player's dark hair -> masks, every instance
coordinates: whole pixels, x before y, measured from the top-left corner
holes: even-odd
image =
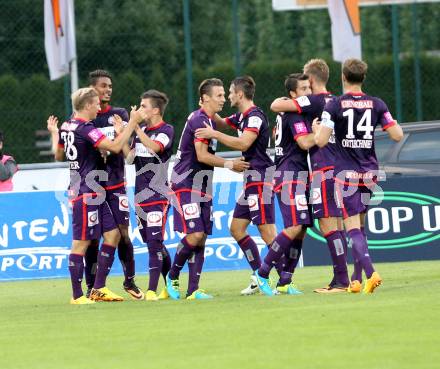
[[[368,69],[368,65],[363,61],[359,59],[352,58],[345,61],[342,66],[342,72],[345,78],[348,83],[357,84],[362,84],[365,79]]]
[[[296,92],[296,90],[298,86],[298,81],[304,81],[309,79],[309,75],[302,73],[294,73],[289,75],[288,75],[285,80],[284,85],[288,96],[290,97],[290,92]]]
[[[308,75],[313,77],[322,83],[327,84],[329,77],[329,68],[326,62],[322,59],[311,59],[304,65],[303,72]]]
[[[243,91],[243,92],[245,96],[248,100],[252,100],[254,98],[255,92],[256,84],[254,80],[251,76],[241,76],[236,78],[230,83],[235,86],[234,87],[235,90]]]
[[[152,89],[145,92],[141,95],[141,99],[150,99],[152,107],[154,108],[158,108],[160,112],[160,115],[163,115],[169,101],[169,99],[165,93]]]
[[[223,87],[223,83],[220,79],[216,78],[209,78],[211,79],[207,79],[203,80],[199,86],[199,95],[200,99],[202,99],[202,95],[206,94],[211,97],[212,87],[216,86]]]
[[[99,78],[104,78],[102,77],[109,78],[112,82],[112,76],[108,71],[100,69],[98,69],[89,73],[89,85],[94,86],[96,86],[97,83]]]

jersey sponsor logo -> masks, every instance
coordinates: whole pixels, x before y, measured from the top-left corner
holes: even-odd
[[[98,224],[99,224],[98,209],[97,209],[93,211],[89,211],[87,214],[88,223],[88,227],[92,227]]]
[[[128,198],[126,195],[120,195],[119,198],[119,210],[122,211],[128,212],[129,211]]]
[[[97,129],[92,129],[88,134],[89,137],[95,142],[96,142],[104,135]]]
[[[184,219],[188,220],[191,219],[195,219],[200,217],[200,213],[199,206],[197,203],[189,203],[191,204],[186,204],[182,205],[183,215],[184,215]]]
[[[347,139],[343,139],[342,142],[342,146],[344,147],[351,148],[370,149],[372,148],[373,142],[372,140],[368,140],[356,139],[351,140]]]
[[[251,211],[257,211],[259,210],[259,206],[258,195],[254,194],[250,195],[248,195],[247,200],[250,212]]]
[[[341,107],[344,109],[350,108],[361,109],[372,109],[373,107],[373,101],[371,100],[356,100],[358,101],[352,100],[342,100],[341,103]]]
[[[314,188],[312,189],[311,204],[320,204],[322,203],[322,199],[321,190],[320,188]]]
[[[158,211],[147,212],[147,227],[153,227],[162,226],[162,219],[163,215],[162,212]]]
[[[298,103],[300,107],[303,107],[311,105],[311,103],[308,97],[306,96],[302,96],[295,99],[297,103]]]
[[[170,138],[164,133],[159,133],[158,135],[154,135],[156,136],[151,139],[159,142],[165,147],[169,144],[170,140]]]
[[[385,112],[384,115],[384,117],[388,124],[389,123],[394,122],[394,120],[390,112]]]
[[[98,128],[100,132],[108,138],[112,140],[115,138],[115,131],[114,127],[100,127],[102,128]]]
[[[257,116],[252,116],[248,118],[248,123],[247,127],[249,128],[253,128],[260,129],[263,122],[261,118]]]
[[[299,134],[304,133],[308,133],[307,128],[304,122],[296,122],[298,123],[294,123],[294,127],[297,133]]]
[[[141,143],[136,143],[135,148],[135,155],[138,157],[153,158],[155,157],[154,153],[153,153]]]
[[[308,203],[307,198],[304,194],[300,194],[300,195],[295,196],[295,201],[297,210],[301,211],[309,209],[308,208]]]

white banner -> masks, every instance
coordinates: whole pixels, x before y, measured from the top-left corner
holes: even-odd
[[[73,0],[45,0],[44,5],[45,46],[46,56],[51,81],[55,80],[69,73],[69,63],[76,58],[76,49]]]
[[[328,0],[328,8],[331,20],[331,31],[332,37],[333,59],[336,61],[343,62],[349,58],[361,58],[361,35],[359,9],[358,0]]]

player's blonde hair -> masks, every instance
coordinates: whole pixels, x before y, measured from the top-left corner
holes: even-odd
[[[84,109],[86,105],[87,104],[92,102],[93,98],[97,97],[98,95],[97,91],[93,88],[88,87],[86,88],[81,88],[74,92],[71,96],[73,108],[76,111],[80,111]]]
[[[329,68],[326,62],[322,59],[311,59],[304,65],[303,72],[308,75],[312,76],[320,82],[325,84],[328,82],[329,76]]]
[[[355,84],[361,84],[365,79],[367,73],[368,67],[367,63],[359,59],[354,58],[350,58],[345,61],[342,66],[342,72],[347,82]]]

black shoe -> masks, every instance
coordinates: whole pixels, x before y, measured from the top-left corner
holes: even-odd
[[[138,288],[134,281],[134,279],[132,279],[128,282],[124,282],[123,285],[124,290],[134,299],[137,300],[142,300],[146,297],[145,296],[143,292],[140,288]]]

